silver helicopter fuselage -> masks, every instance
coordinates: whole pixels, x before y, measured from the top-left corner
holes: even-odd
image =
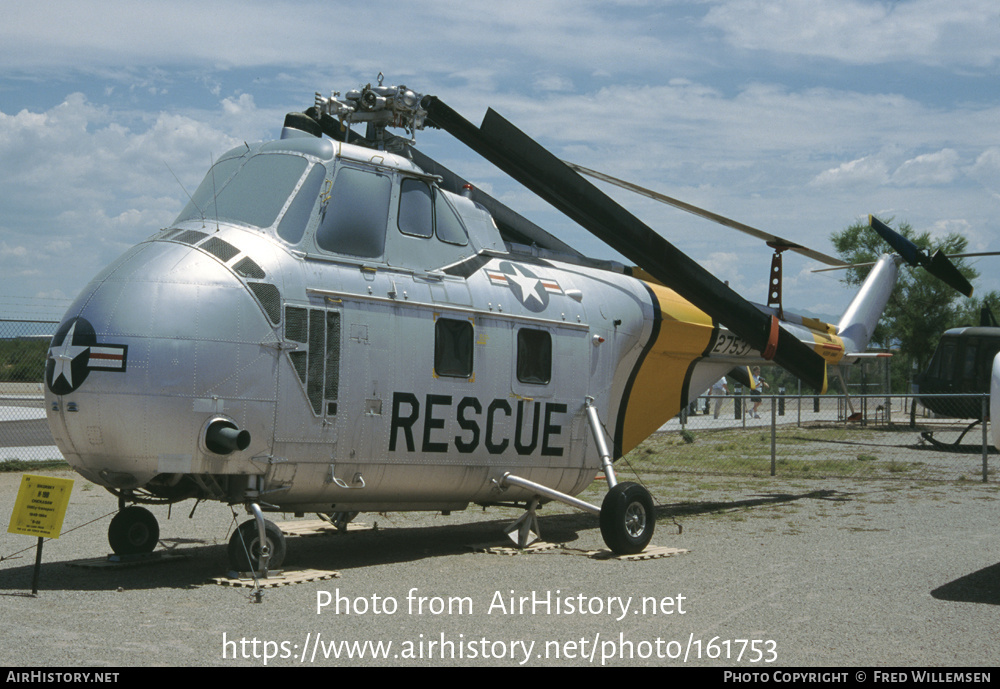
[[[295,137],[233,150],[220,158],[175,223],[134,247],[94,278],[72,305],[53,339],[47,366],[46,405],[55,441],[70,464],[86,478],[117,491],[147,491],[159,497],[203,497],[238,502],[255,493],[266,504],[292,511],[461,508],[468,503],[498,500],[496,482],[506,470],[574,495],[590,484],[600,464],[582,407],[587,396],[613,421],[626,384],[653,326],[653,304],[642,283],[623,274],[510,253],[488,213],[466,198],[439,190],[431,179],[406,158],[325,139]],[[502,499],[519,498],[516,487]]]

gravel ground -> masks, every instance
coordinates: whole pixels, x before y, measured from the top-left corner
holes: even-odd
[[[79,561],[107,555],[106,530],[116,499],[72,473],[37,472],[76,479],[62,538],[45,542],[39,596],[30,597],[35,538],[0,534],[0,665],[21,667],[267,665],[713,665],[763,669],[781,666],[988,666],[996,664],[996,624],[1000,593],[1000,490],[995,483],[758,479],[680,475],[651,486],[659,506],[655,545],[688,550],[672,557],[635,561],[594,559],[586,552],[604,548],[596,518],[546,505],[540,515],[541,534],[561,548],[509,556],[474,551],[476,544],[503,544],[501,528],[519,514],[512,509],[469,510],[448,516],[424,514],[360,515],[366,528],[340,536],[289,538],[287,567],[339,572],[339,577],[264,590],[261,604],[253,604],[249,590],[211,583],[227,570],[226,545],[234,517],[227,506],[202,503],[190,520],[191,502],[152,509],[161,522],[161,549],[184,557],[139,567],[83,568]],[[384,659],[373,659],[370,645],[362,658],[332,658],[340,641],[389,643]],[[0,505],[13,506],[21,474],[0,474]],[[582,497],[599,504],[598,488]]]

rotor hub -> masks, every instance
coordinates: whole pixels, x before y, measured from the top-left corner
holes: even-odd
[[[383,86],[383,74],[379,73],[377,86],[369,83],[362,88],[349,90],[341,100],[339,92],[333,92],[328,98],[317,92],[315,96],[315,107],[318,112],[338,119],[345,128],[354,123],[367,123],[374,131],[374,139],[381,142],[386,127],[392,127],[406,130],[412,139],[416,130],[424,128],[426,112],[420,105],[422,96],[404,85],[394,86]]]

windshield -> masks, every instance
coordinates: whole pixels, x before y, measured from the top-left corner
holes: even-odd
[[[285,154],[262,154],[248,158],[232,158],[220,161],[212,167],[190,201],[175,221],[179,223],[186,220],[199,219],[205,221],[222,220],[264,228],[272,225],[301,177],[308,163],[306,159],[298,156]]]

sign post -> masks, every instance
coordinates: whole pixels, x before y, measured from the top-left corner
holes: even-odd
[[[45,538],[59,538],[74,481],[70,479],[37,476],[24,474],[11,517],[8,533],[38,536],[34,573],[32,581],[32,596],[37,594],[41,562],[42,545]]]

